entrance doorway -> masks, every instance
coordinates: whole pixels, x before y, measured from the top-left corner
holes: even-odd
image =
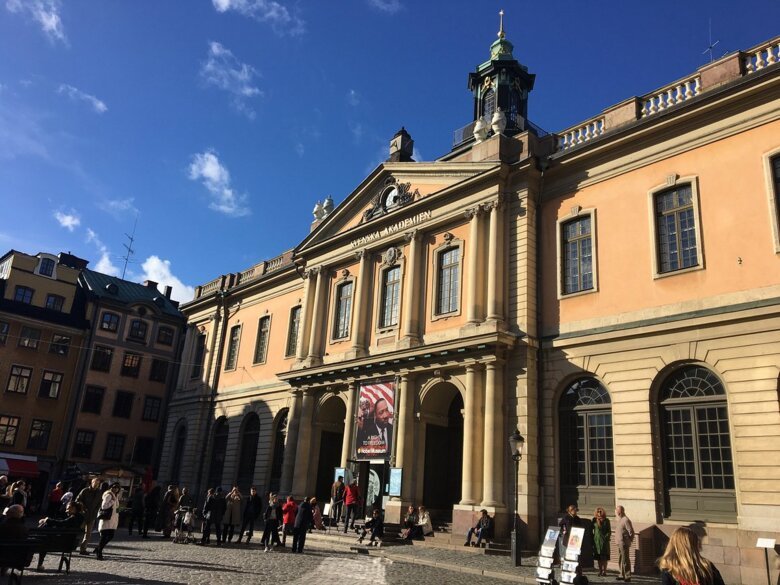
[[[318,412],[316,426],[319,430],[319,446],[315,448],[314,453],[318,453],[315,489],[314,494],[320,502],[328,502],[330,498],[330,489],[334,480],[333,476],[334,468],[340,466],[346,408],[344,402],[336,396],[331,396],[322,403]],[[305,494],[309,497],[313,494]]]
[[[437,397],[432,397],[431,404],[426,399],[426,406],[437,407],[438,412],[426,411],[425,446],[425,459],[423,489],[423,503],[439,520],[452,521],[452,507],[461,500],[461,490],[463,443],[463,418],[462,411],[464,407],[462,397],[455,387],[449,384],[442,384],[441,388],[437,387],[430,391],[441,394]]]

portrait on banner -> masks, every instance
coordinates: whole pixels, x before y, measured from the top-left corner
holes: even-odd
[[[359,387],[356,439],[356,459],[360,460],[383,459],[389,459],[392,451],[395,395],[395,384],[394,380],[363,382]]]

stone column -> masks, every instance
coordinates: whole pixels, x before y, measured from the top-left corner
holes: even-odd
[[[356,253],[356,257],[359,261],[359,271],[355,293],[354,313],[354,329],[352,337],[352,350],[354,357],[360,357],[365,355],[368,341],[367,336],[368,319],[367,310],[369,303],[365,301],[370,290],[371,268],[371,254],[364,249]]]
[[[462,494],[461,505],[473,505],[479,502],[482,493],[478,493],[481,481],[479,463],[481,458],[482,434],[479,428],[481,405],[481,367],[477,364],[468,364],[466,368],[466,394],[464,404],[463,464],[462,471]]]
[[[480,252],[481,248],[480,241],[479,227],[481,211],[479,206],[466,210],[465,215],[469,222],[469,240],[467,244],[468,287],[467,294],[467,319],[468,323],[477,323],[481,321],[480,300],[480,284],[479,274]]]
[[[485,205],[486,209],[489,213],[488,259],[487,282],[487,320],[504,321],[504,298],[503,286],[504,266],[503,217],[501,201],[498,199]]]
[[[403,337],[410,344],[420,340],[420,318],[419,301],[421,296],[420,291],[422,284],[420,249],[421,234],[418,229],[405,234],[405,239],[410,243],[408,258],[406,265],[407,273],[404,285],[404,308]]]
[[[291,493],[299,498],[308,495],[309,475],[309,470],[311,458],[311,443],[313,428],[313,421],[315,398],[314,394],[312,390],[304,390],[303,395],[297,445],[293,478]]]
[[[395,466],[403,469],[401,497],[402,501],[409,501],[413,499],[412,487],[414,454],[414,410],[416,389],[413,379],[409,374],[401,374],[398,391],[400,395],[397,399],[398,408],[396,412],[397,422],[397,432],[395,458]]]
[[[300,424],[302,391],[294,389],[291,393],[293,401],[288,414],[288,419],[287,434],[282,469],[282,475],[280,481],[280,493],[286,495],[291,494],[296,457]]]
[[[503,377],[503,363],[499,361],[494,361],[486,364],[486,380],[484,426],[484,465],[483,469],[484,495],[481,505],[485,507],[499,507],[503,505],[504,455],[509,448],[503,444],[504,433],[502,407],[504,394]]]
[[[303,301],[300,318],[297,344],[296,351],[296,361],[303,362],[308,354],[309,344],[309,338],[311,331],[312,315],[314,301],[313,297],[314,291],[314,285],[319,269],[313,268],[304,272],[304,286]]]
[[[323,307],[327,293],[327,281],[328,271],[321,266],[317,272],[317,279],[314,296],[313,309],[311,316],[311,329],[308,354],[307,358],[311,361],[318,360],[322,357],[322,345],[323,333],[327,325],[327,319]]]
[[[341,467],[346,467],[347,460],[351,458],[351,450],[353,442],[353,438],[355,425],[355,399],[357,388],[356,384],[350,384],[347,393],[347,400],[346,413],[344,423],[344,430],[342,446],[342,450],[340,464]]]

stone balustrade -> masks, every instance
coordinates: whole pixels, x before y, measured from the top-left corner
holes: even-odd
[[[759,71],[780,61],[780,36],[770,41],[746,51],[745,52],[744,63],[746,75]]]
[[[654,115],[667,109],[673,106],[684,102],[700,94],[702,90],[700,74],[697,74],[664,87],[650,94],[639,98],[642,104],[641,115],[642,118]]]
[[[196,287],[195,298],[200,298],[211,294],[218,290],[227,290],[257,279],[269,273],[283,268],[292,264],[292,251],[288,251],[270,260],[261,262],[242,272],[224,275],[204,285]]]
[[[574,127],[565,130],[558,135],[558,151],[565,150],[586,142],[595,138],[603,134],[606,129],[605,118],[603,115],[587,121]]]

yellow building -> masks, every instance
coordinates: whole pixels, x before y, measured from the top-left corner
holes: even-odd
[[[526,549],[536,547],[541,531],[574,502],[588,520],[594,506],[623,504],[638,530],[636,560],[641,570],[649,570],[666,535],[679,524],[699,523],[707,550],[728,582],[763,583],[755,537],[779,537],[780,417],[778,395],[780,360],[779,194],[780,186],[780,46],[777,39],[726,57],[648,95],[631,98],[568,130],[548,135],[527,121],[527,100],[535,79],[514,57],[502,31],[487,60],[468,76],[474,99],[474,122],[461,133],[451,152],[434,162],[413,162],[411,137],[403,129],[392,139],[389,159],[361,182],[334,210],[330,201],[316,207],[311,234],[292,251],[197,288],[195,300],[181,307],[189,322],[181,372],[169,413],[160,476],[196,488],[229,484],[328,499],[335,468],[359,474],[369,504],[382,505],[392,522],[409,503],[423,504],[462,533],[483,507],[496,516],[498,535],[506,535],[517,504]],[[517,428],[526,440],[517,483],[507,438]],[[385,492],[392,470],[401,470],[400,496]]]

